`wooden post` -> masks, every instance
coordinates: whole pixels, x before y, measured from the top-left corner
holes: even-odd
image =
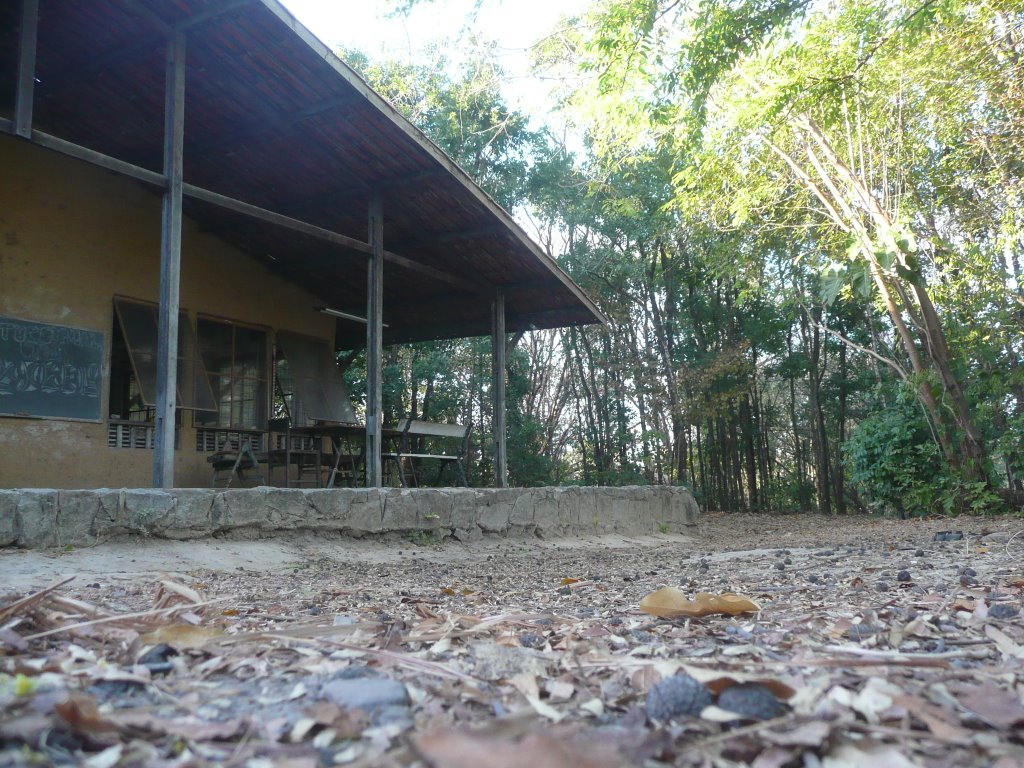
[[[506,347],[505,343],[506,331],[505,296],[502,288],[498,287],[492,307],[492,367],[493,423],[495,487],[504,488],[508,486],[507,471],[507,434],[506,411]]]
[[[19,43],[18,74],[14,120],[14,131],[16,135],[31,139],[34,93],[37,34],[38,30],[38,0],[22,0]]]
[[[174,486],[174,463],[179,301],[182,208],[185,65],[185,37],[179,32],[168,41],[167,50],[165,85],[164,171],[167,185],[163,195],[159,316],[157,348],[157,390],[153,487],[169,488]]]
[[[381,196],[376,193],[371,199],[369,207],[369,232],[368,239],[372,250],[368,264],[367,305],[367,351],[366,355],[367,375],[365,479],[367,488],[382,487],[381,446],[382,410],[382,319],[384,251],[383,236],[383,208]]]

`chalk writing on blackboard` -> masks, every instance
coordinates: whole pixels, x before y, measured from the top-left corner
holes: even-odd
[[[102,332],[35,322],[0,316],[0,413],[99,420],[101,412],[100,404],[105,340]]]

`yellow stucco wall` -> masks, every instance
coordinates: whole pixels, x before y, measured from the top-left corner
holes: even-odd
[[[116,295],[154,302],[158,301],[161,196],[137,182],[7,136],[0,136],[0,315],[101,331],[105,335],[107,350],[102,399],[105,412],[109,386],[109,353],[113,320],[112,297]],[[334,320],[315,311],[316,298],[266,271],[262,266],[187,219],[183,226],[180,302],[194,324],[197,314],[206,314],[277,330],[298,332],[333,342]],[[107,448],[107,424],[48,419],[0,418],[0,487],[92,488],[150,486],[152,450]],[[205,454],[197,452],[191,414],[185,412],[176,459],[176,487],[208,487],[211,477]]]

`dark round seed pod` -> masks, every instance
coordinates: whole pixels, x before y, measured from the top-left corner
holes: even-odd
[[[654,685],[647,694],[646,705],[648,717],[653,720],[665,721],[681,716],[698,717],[703,709],[713,703],[712,695],[705,687],[692,677],[686,674],[677,674]]]
[[[1008,603],[998,603],[993,605],[989,608],[988,615],[990,618],[998,620],[1006,620],[1011,619],[1017,616],[1020,610],[1018,606]]]
[[[752,720],[766,720],[781,716],[786,710],[784,705],[766,686],[756,683],[741,683],[729,687],[719,695],[717,703],[718,707]]]

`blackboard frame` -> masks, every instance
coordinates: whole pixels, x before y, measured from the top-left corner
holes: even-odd
[[[80,397],[78,405],[52,398],[50,403],[40,406],[40,400],[45,401],[47,393],[35,394],[31,408],[11,407],[10,394],[0,389],[0,417],[40,420],[54,420],[96,423],[104,423],[109,334],[100,330],[39,321],[0,314],[0,388],[5,386],[4,375],[26,375],[24,369],[16,373],[6,366],[10,364],[5,353],[17,346],[19,350],[17,357],[19,362],[36,363],[33,376],[45,382],[50,374],[51,386],[78,387],[89,391],[87,413]],[[43,361],[52,365],[42,372],[38,367]],[[51,367],[56,360],[60,361],[59,370]]]

